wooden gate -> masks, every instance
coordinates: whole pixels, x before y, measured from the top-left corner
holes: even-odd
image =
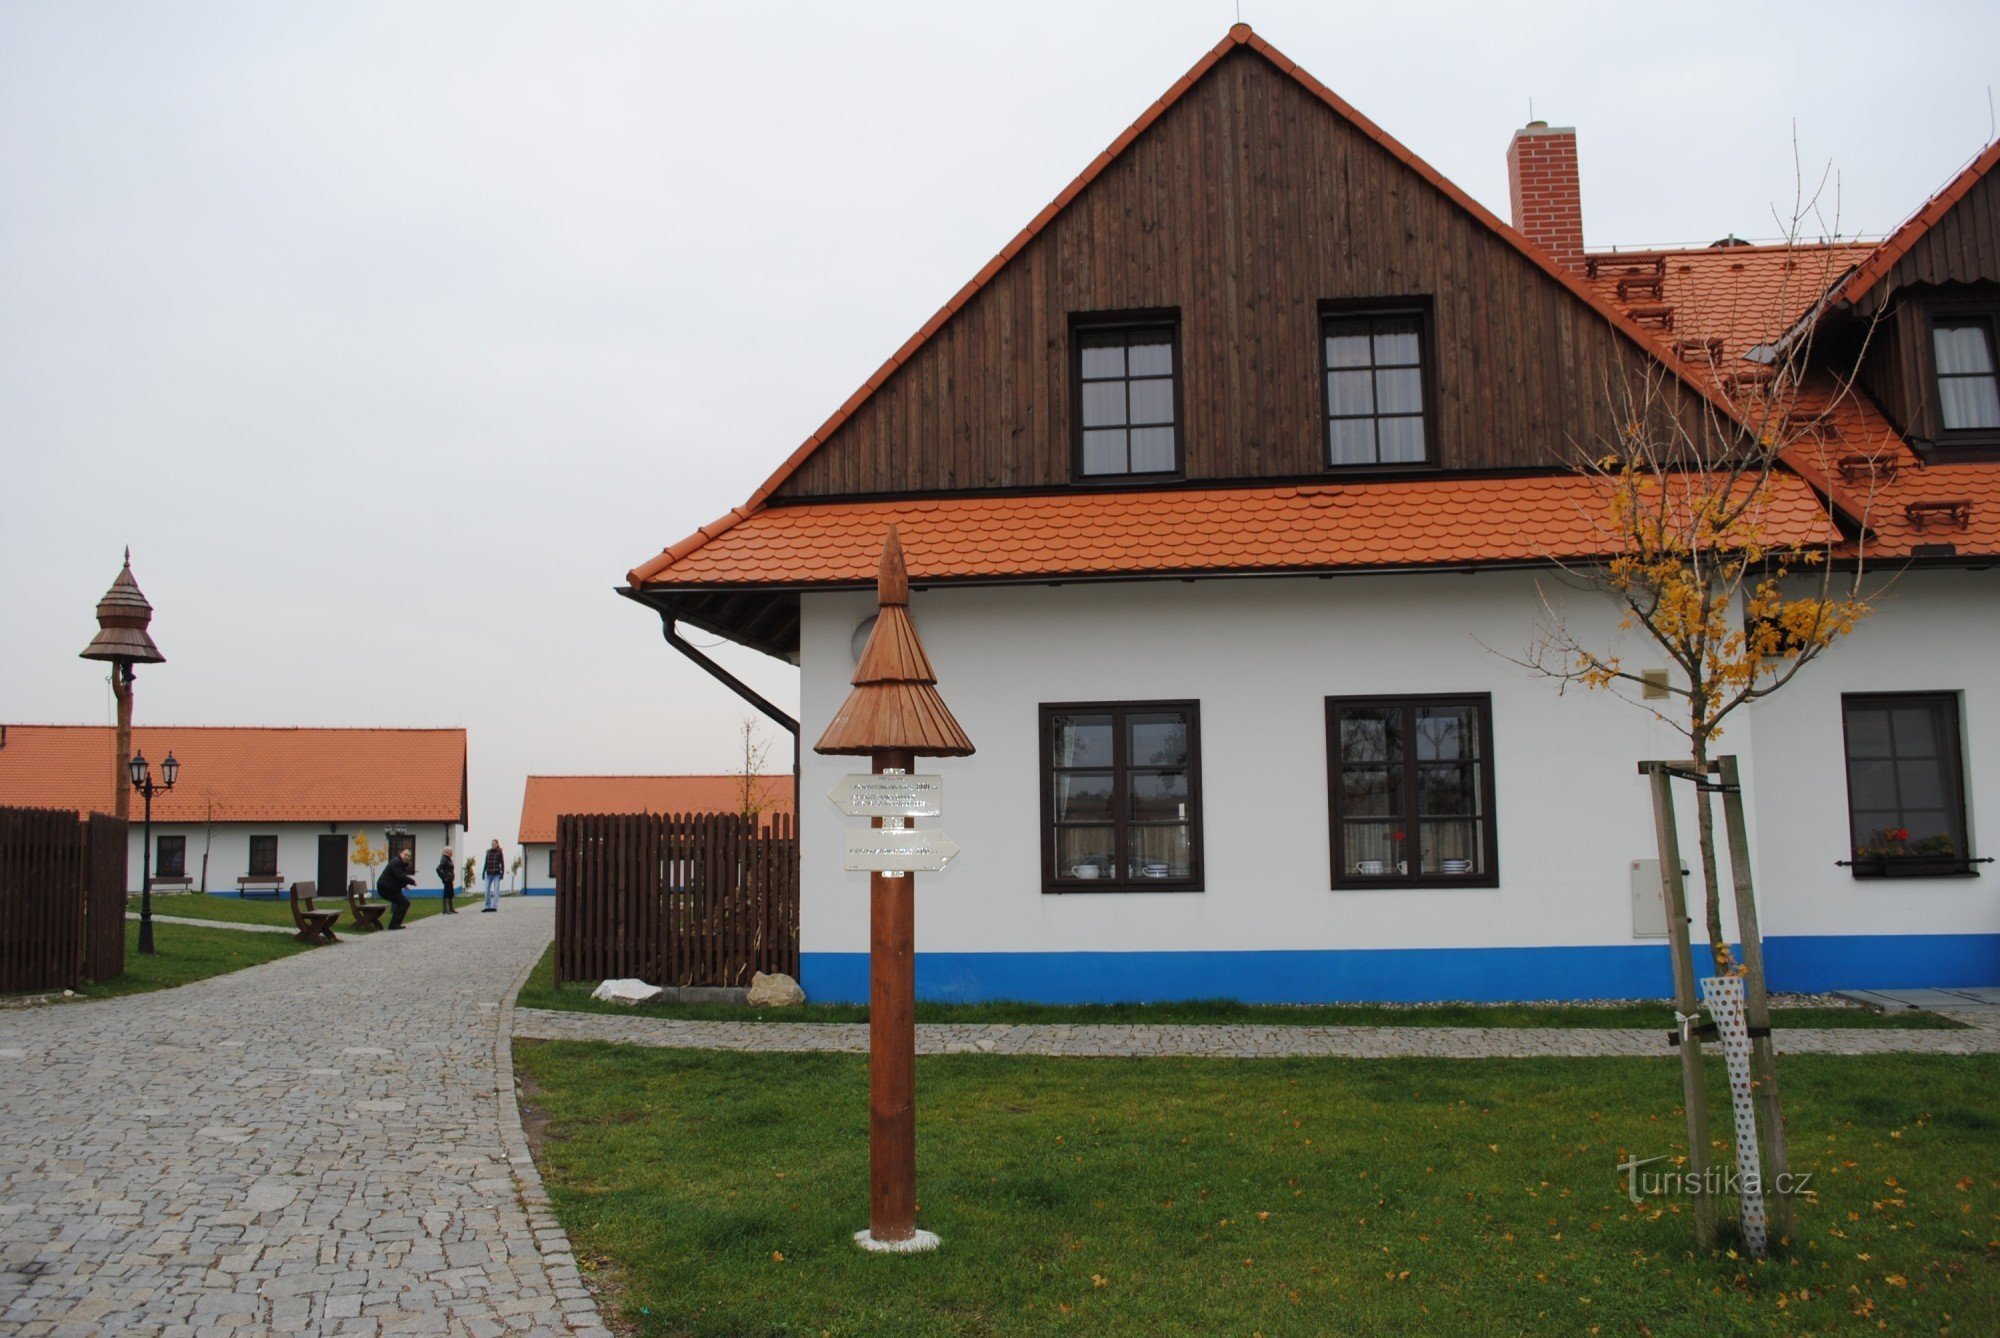
[[[791,817],[780,813],[761,826],[735,814],[565,816],[558,817],[556,850],[557,918],[555,971],[557,983],[635,977],[654,984],[681,986],[747,986],[754,972],[798,974],[799,853]]]
[[[127,822],[102,814],[81,821],[73,810],[0,808],[0,992],[59,990],[123,973]]]

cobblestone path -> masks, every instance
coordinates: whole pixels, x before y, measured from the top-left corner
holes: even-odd
[[[1657,1056],[1672,1054],[1662,1030],[1564,1028],[1340,1027],[1323,1026],[918,1024],[917,1052],[928,1055],[963,1053],[1103,1057],[1210,1057],[1493,1058]],[[523,1009],[514,1014],[514,1032],[519,1037],[600,1041],[658,1047],[758,1051],[867,1052],[866,1024],[687,1022],[645,1017]],[[1944,1010],[1971,1024],[1969,1030],[1857,1029],[1794,1029],[1776,1033],[1781,1053],[1857,1055],[1887,1053],[1969,1054],[2000,1053],[2000,1028],[1988,1010]]]
[[[509,899],[499,914],[438,917],[172,990],[112,1000],[0,1012],[0,1330],[10,1334],[441,1333],[605,1333],[529,1157],[513,1095],[506,1001],[552,935],[551,899]],[[161,925],[161,951],[173,951],[172,927]]]

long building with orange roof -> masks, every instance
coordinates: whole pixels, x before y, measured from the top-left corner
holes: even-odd
[[[523,861],[522,891],[528,895],[554,895],[558,893],[556,860],[557,820],[562,815],[624,815],[747,814],[761,820],[792,815],[792,779],[789,775],[739,773],[699,775],[530,775],[526,779],[517,837]]]
[[[1895,578],[1860,627],[1785,689],[1732,718],[1723,746],[1740,758],[1772,988],[2000,984],[2000,910],[1982,831],[2000,815],[2000,143],[1987,148],[1889,238],[1613,251],[1585,246],[1576,132],[1535,122],[1508,146],[1511,222],[1499,218],[1249,28],[1239,24],[1153,104],[787,457],[746,502],[633,567],[622,593],[663,620],[671,646],[700,661],[686,626],[798,665],[801,738],[809,746],[845,698],[872,611],[875,561],[893,524],[907,553],[913,619],[975,756],[942,760],[943,826],[965,853],[919,897],[917,988],[929,998],[1347,1000],[1662,996],[1669,984],[1657,845],[1639,760],[1681,757],[1687,745],[1656,716],[1687,679],[1570,572],[1620,552],[1619,515],[1580,465],[1622,440],[1783,441],[1756,524],[1762,541]],[[849,766],[807,751],[801,759],[802,983],[818,999],[867,997],[868,882],[843,868],[844,819],[821,799]],[[1650,677],[1632,703],[1563,686],[1522,666],[1549,619]]]
[[[467,732],[463,729],[331,728],[145,725],[133,728],[133,752],[146,756],[157,781],[169,754],[179,763],[176,787],[156,795],[152,807],[154,890],[268,894],[308,880],[339,895],[350,878],[373,878],[381,867],[354,863],[355,837],[366,836],[371,850],[410,848],[421,880],[414,893],[436,895],[441,885],[432,872],[446,846],[458,847],[467,821]],[[0,754],[0,806],[72,809],[82,813],[115,811],[115,731],[110,726],[9,724]],[[128,883],[136,894],[145,868],[141,803],[132,800]]]

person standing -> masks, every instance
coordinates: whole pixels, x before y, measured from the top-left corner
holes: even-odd
[[[485,881],[485,898],[481,913],[497,911],[498,907],[500,882],[505,872],[505,857],[498,839],[494,839],[485,855],[483,870]]]
[[[411,869],[412,852],[406,847],[389,860],[378,879],[376,892],[393,907],[389,928],[395,931],[402,928],[411,904],[404,890],[415,884],[417,880]]]
[[[442,881],[442,913],[447,915],[456,914],[453,902],[456,872],[453,860],[453,851],[448,847],[443,850],[440,861],[435,871]]]

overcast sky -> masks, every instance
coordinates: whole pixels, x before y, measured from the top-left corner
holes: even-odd
[[[610,593],[630,567],[736,504],[1094,156],[1228,30],[1236,0],[1020,3],[244,3],[0,0],[0,721],[105,722],[113,717],[100,666],[77,659],[127,542],[168,663],[140,673],[142,724],[465,725],[471,732],[473,838],[513,840],[525,773],[729,771],[746,707],[663,645],[655,618]],[[1886,233],[1989,140],[2000,6],[1983,3],[1369,5],[1243,0],[1241,15],[1281,49],[1504,218],[1504,146],[1529,113],[1579,129],[1586,235],[1591,246],[1767,236],[1793,189],[1793,134],[1810,173],[1838,167],[1843,233]],[[782,706],[796,706],[794,671],[727,645],[715,653]]]

